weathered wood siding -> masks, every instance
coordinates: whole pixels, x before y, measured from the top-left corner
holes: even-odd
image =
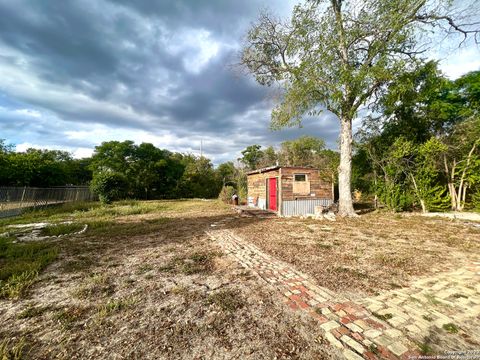
[[[319,175],[319,171],[315,169],[295,168],[282,168],[282,200],[309,199],[328,199],[332,200],[332,187],[331,182],[323,180]],[[293,184],[294,182],[294,174],[307,174],[307,181],[310,187],[310,191],[307,195],[305,192],[299,193],[295,193]]]
[[[266,179],[274,177],[278,177],[279,171],[278,169],[276,170],[268,171],[263,173],[257,174],[252,174],[248,175],[247,179],[248,189],[248,196],[256,199],[261,199],[266,200]]]

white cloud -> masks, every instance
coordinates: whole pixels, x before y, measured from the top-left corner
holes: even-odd
[[[457,49],[451,53],[446,56],[440,63],[440,68],[450,79],[455,79],[471,71],[480,70],[480,49],[477,47],[470,47],[468,48],[463,48]]]
[[[23,115],[30,117],[39,118],[41,117],[41,113],[39,111],[31,109],[18,109],[13,111],[18,114]]]
[[[169,52],[175,55],[185,52],[182,60],[185,70],[197,74],[218,54],[221,44],[212,37],[210,32],[204,29],[188,29],[171,37],[176,41],[168,43],[166,47]]]

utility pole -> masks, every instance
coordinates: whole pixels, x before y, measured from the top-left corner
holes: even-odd
[[[200,156],[202,159],[203,155],[203,141],[201,138],[200,149]]]

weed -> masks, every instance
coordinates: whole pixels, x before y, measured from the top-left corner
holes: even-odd
[[[427,315],[422,315],[422,318],[425,320],[430,322],[434,320],[433,319],[431,316]]]
[[[27,271],[18,275],[14,275],[10,276],[8,280],[4,282],[0,280],[0,298],[19,298],[27,293],[27,291],[35,282],[38,275],[38,271]]]
[[[58,249],[55,245],[45,242],[13,243],[10,238],[0,237],[0,297],[18,297],[24,294],[29,287],[33,284],[38,273],[57,258],[58,254]]]
[[[238,291],[226,289],[227,290],[222,290],[213,294],[208,297],[208,304],[214,304],[220,308],[225,311],[232,312],[244,306],[244,302],[240,295]]]
[[[447,331],[447,332],[452,334],[457,333],[458,333],[459,329],[458,328],[455,324],[451,323],[447,323],[442,326],[443,329]]]
[[[339,267],[335,267],[335,271],[345,273],[347,273],[357,278],[361,278],[360,279],[364,278],[368,278],[368,275],[362,272],[355,269],[349,268],[342,266],[337,266]]]
[[[50,309],[51,308],[47,306],[43,306],[35,307],[34,305],[30,304],[23,310],[17,316],[18,319],[23,319],[36,317],[41,315]]]
[[[102,305],[99,309],[99,315],[100,317],[104,317],[114,312],[118,312],[124,310],[133,306],[137,303],[137,299],[133,297],[126,297],[128,298],[118,299],[110,299],[106,304]]]
[[[69,273],[85,271],[86,270],[93,266],[95,263],[93,256],[89,256],[81,255],[73,259],[66,262],[62,265],[62,269],[66,272]]]
[[[420,343],[422,344],[417,344],[419,348],[422,355],[429,355],[433,354],[433,349],[428,345],[430,344],[424,343]]]
[[[386,321],[393,318],[393,315],[391,313],[381,314],[374,312],[372,312],[372,316],[373,315],[381,320]]]
[[[163,266],[158,269],[163,272],[172,272],[177,270],[187,275],[190,275],[200,273],[204,273],[212,271],[214,266],[213,258],[219,255],[215,252],[195,252],[187,256],[178,256],[172,259],[169,263]]]
[[[13,343],[11,340],[7,339],[3,340],[0,344],[0,359],[5,360],[20,360],[24,357],[25,343],[24,338],[20,338],[17,342]]]
[[[83,224],[73,223],[65,223],[63,224],[62,223],[58,224],[50,225],[42,229],[41,230],[40,235],[43,236],[60,236],[70,234],[81,231],[84,227],[84,225]]]
[[[137,273],[139,275],[146,273],[154,269],[152,265],[150,264],[143,264],[138,268]]]
[[[319,248],[328,249],[332,248],[334,246],[331,244],[324,243],[320,242],[317,242],[316,244]]]
[[[430,294],[426,294],[424,295],[427,300],[433,305],[440,305],[441,303],[440,301],[436,299],[434,295]]]
[[[103,296],[108,296],[112,295],[115,291],[115,287],[111,280],[111,278],[105,275],[99,274],[93,274],[92,276],[88,277],[78,289],[73,293],[77,297],[83,299],[98,297]]]
[[[373,354],[378,355],[379,353],[379,351],[376,345],[372,343],[372,344],[369,345],[369,349]]]
[[[74,306],[72,307],[63,309],[58,312],[55,317],[59,322],[64,330],[69,330],[73,328],[80,319],[84,317],[84,316],[89,310],[89,308]]]
[[[389,284],[392,289],[398,289],[402,288],[402,285],[400,285],[394,282],[390,282]]]

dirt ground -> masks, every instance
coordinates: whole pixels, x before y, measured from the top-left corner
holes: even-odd
[[[349,220],[339,218],[335,221],[292,218],[272,218],[240,225],[236,232],[268,253],[274,255],[310,275],[321,285],[353,299],[378,294],[384,290],[405,287],[414,278],[457,268],[480,257],[480,228],[474,223],[447,219],[385,213],[370,213]]]
[[[314,320],[294,313],[273,294],[267,291],[257,278],[224,255],[220,249],[204,234],[213,222],[232,214],[231,210],[215,202],[191,201],[187,202],[149,202],[145,206],[132,203],[106,208],[84,209],[49,216],[35,215],[35,221],[72,221],[89,224],[88,230],[80,235],[62,237],[56,240],[60,249],[60,258],[45,269],[27,295],[19,299],[0,299],[0,350],[11,355],[17,353],[28,359],[295,359],[313,359],[336,358],[338,354],[322,340],[320,329]],[[12,222],[33,222],[31,217],[23,219],[15,218]],[[235,226],[247,225],[249,219]]]

